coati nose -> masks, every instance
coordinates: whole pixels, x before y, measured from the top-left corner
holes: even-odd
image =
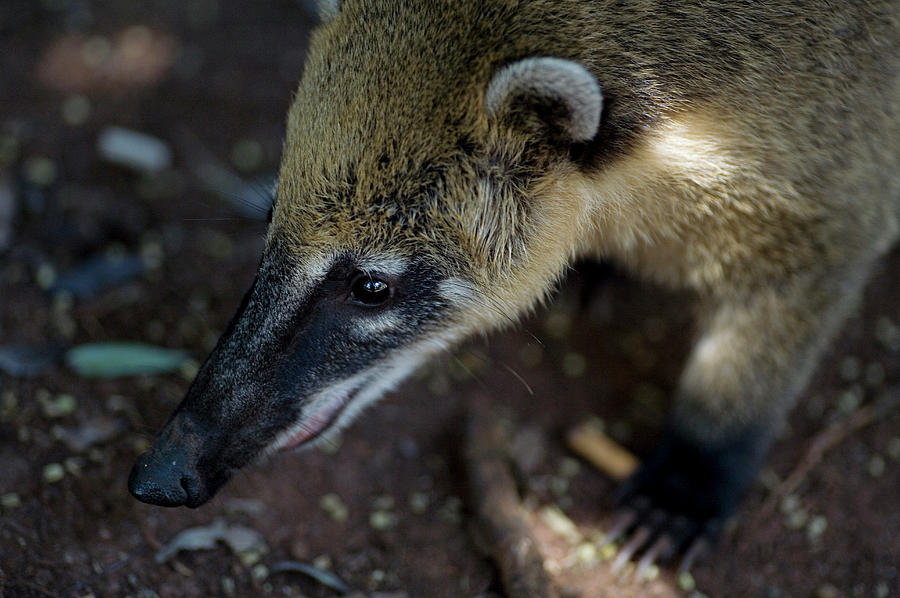
[[[134,497],[143,502],[159,506],[172,507],[185,505],[192,508],[204,503],[208,497],[198,473],[190,464],[182,450],[158,450],[154,448],[139,457],[131,470],[128,481],[128,489]]]

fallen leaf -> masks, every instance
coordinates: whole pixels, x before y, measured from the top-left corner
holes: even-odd
[[[108,289],[124,284],[140,276],[144,270],[143,260],[139,256],[124,254],[103,254],[91,258],[64,272],[59,275],[49,289],[50,293],[67,292],[82,300],[89,299]]]
[[[177,371],[189,361],[189,356],[185,351],[162,348],[138,343],[118,342],[109,342],[80,345],[69,349],[65,356],[65,361],[70,368],[83,377],[96,378],[112,378],[135,375],[168,373]]]
[[[306,575],[314,579],[319,583],[329,588],[341,593],[345,593],[350,590],[346,583],[334,574],[326,570],[307,564],[295,561],[283,561],[273,565],[270,569],[270,574],[285,572],[298,572]]]
[[[10,375],[18,377],[29,377],[38,375],[51,365],[58,359],[62,352],[59,347],[39,347],[23,345],[0,346],[0,370]]]
[[[165,546],[156,553],[155,560],[159,563],[166,562],[182,550],[192,551],[213,549],[219,541],[227,545],[234,554],[238,556],[251,552],[262,554],[268,552],[268,546],[263,536],[256,530],[241,525],[229,525],[221,519],[216,519],[210,525],[189,528],[180,532]]]

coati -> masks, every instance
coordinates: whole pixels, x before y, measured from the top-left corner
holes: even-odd
[[[651,280],[694,291],[702,305],[699,337],[687,360],[662,443],[620,494],[627,517],[617,531],[654,557],[689,552],[698,539],[712,538],[754,477],[772,436],[805,384],[820,355],[854,304],[872,264],[900,233],[900,1],[832,2],[823,0],[670,2],[659,0],[332,0],[321,2],[324,21],[312,37],[307,63],[288,118],[277,197],[258,274],[236,314],[177,409],[130,473],[129,489],[141,501],[164,506],[200,506],[239,469],[262,453],[299,446],[345,425],[432,355],[475,333],[505,325],[549,295],[568,264],[580,257],[602,257]]]

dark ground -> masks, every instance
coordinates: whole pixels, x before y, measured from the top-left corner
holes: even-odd
[[[158,565],[153,554],[183,529],[221,519],[259,530],[270,548],[258,562],[266,567],[287,559],[327,565],[357,591],[416,597],[501,596],[495,571],[477,552],[471,536],[459,448],[467,403],[490,400],[507,409],[532,452],[529,505],[561,507],[588,541],[610,522],[612,483],[583,463],[579,469],[562,442],[566,428],[593,415],[603,417],[612,436],[641,455],[653,444],[666,396],[674,384],[692,331],[685,300],[607,271],[589,268],[573,275],[554,304],[515,330],[475,342],[430,368],[364,416],[335,448],[282,455],[246,470],[200,510],[154,508],[131,499],[125,485],[129,467],[186,390],[188,373],[100,381],[83,379],[59,365],[29,379],[0,373],[0,596],[84,596],[333,595],[321,585],[297,573],[273,573],[243,562],[226,548],[180,553],[174,561]],[[25,203],[14,220],[12,246],[0,249],[0,344],[65,345],[128,339],[189,350],[196,359],[204,357],[252,279],[265,224],[245,218],[193,176],[204,149],[247,179],[276,170],[285,111],[301,71],[310,18],[296,2],[171,1],[5,0],[0,6],[0,184]],[[900,251],[895,250],[877,270],[860,311],[846,324],[773,451],[762,479],[745,502],[736,528],[713,557],[694,569],[697,588],[710,597],[900,596],[900,416],[896,410],[851,433],[808,471],[796,491],[771,512],[763,505],[829,423],[840,425],[900,383]],[[576,596],[682,596],[670,569],[645,586],[613,579],[607,561],[592,559],[590,544],[570,544],[537,522],[552,569]],[[70,301],[42,290],[40,283],[93,255],[113,251],[137,253],[156,266],[137,279],[90,299]],[[94,146],[99,131],[111,124],[140,130],[166,141],[174,151],[173,167],[155,176],[139,175],[101,161]],[[112,432],[89,447],[72,447],[59,431],[95,429],[99,421]],[[75,411],[53,417],[46,405],[61,393],[75,397]],[[345,521],[321,508],[322,496],[334,493],[347,508]],[[63,478],[51,483],[44,475],[47,464],[63,464]]]

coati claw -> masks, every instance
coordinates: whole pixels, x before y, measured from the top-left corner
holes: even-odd
[[[687,549],[679,567],[679,574],[688,572],[696,560],[701,558],[706,554],[707,554],[711,546],[710,542],[703,536],[702,536],[695,539],[688,549]]]
[[[600,549],[616,541],[626,533],[634,524],[638,519],[640,511],[635,509],[623,509],[618,512],[613,524],[610,529],[599,543]]]
[[[732,514],[745,487],[755,474],[766,438],[752,429],[747,429],[718,444],[701,443],[689,439],[676,428],[670,427],[656,451],[648,458],[638,472],[625,482],[619,493],[618,508],[613,524],[603,540],[604,544],[615,541],[625,542],[611,565],[613,572],[620,572],[633,557],[640,555],[635,572],[636,579],[642,580],[652,565],[666,562],[682,554],[680,570],[685,572],[712,547],[722,530],[724,521]]]
[[[658,562],[664,562],[669,559],[674,551],[674,544],[668,534],[664,533],[656,539],[654,543],[648,548],[639,562],[635,574],[636,581],[643,581],[648,570]]]
[[[611,569],[614,574],[619,572],[630,559],[632,555],[642,548],[646,541],[651,538],[653,532],[651,528],[647,526],[639,526],[631,536],[627,543],[621,548],[612,564]]]

